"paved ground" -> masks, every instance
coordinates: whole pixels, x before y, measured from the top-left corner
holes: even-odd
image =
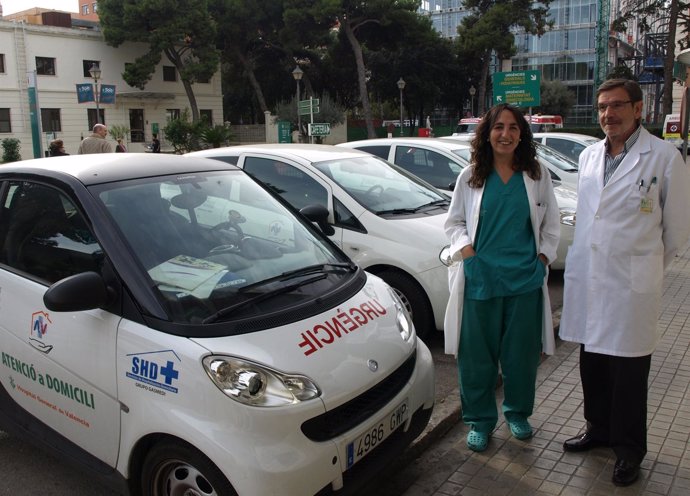
[[[687,447],[690,436],[690,321],[690,246],[675,259],[666,275],[662,311],[659,322],[662,339],[653,356],[649,382],[648,429],[648,453],[643,463],[640,480],[628,488],[618,488],[612,484],[611,477],[615,456],[609,448],[601,448],[585,453],[563,453],[562,442],[580,432],[584,427],[578,365],[579,347],[571,343],[561,343],[555,355],[547,358],[540,366],[537,383],[537,399],[535,413],[531,419],[536,435],[529,441],[519,441],[512,438],[505,424],[500,422],[485,453],[474,453],[466,448],[465,439],[467,427],[460,422],[437,418],[425,437],[420,438],[410,453],[416,458],[393,470],[385,477],[389,482],[377,495],[431,496],[573,495],[690,495],[690,452]],[[456,406],[449,407],[450,396],[439,409],[447,408],[457,417]],[[499,387],[496,400],[501,401],[502,392]]]

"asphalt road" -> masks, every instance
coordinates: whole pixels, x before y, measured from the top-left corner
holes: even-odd
[[[40,494],[44,496],[116,496],[121,494],[111,490],[78,468],[29,443],[8,435],[0,431],[0,490],[0,496],[19,496]],[[427,341],[433,355],[436,366],[436,390],[437,406],[442,405],[446,397],[457,394],[457,371],[454,359],[450,356],[443,354],[443,335],[439,331]],[[562,289],[563,285],[562,272],[554,271],[550,277],[550,295],[555,318],[559,319],[562,302]],[[377,485],[376,494],[392,496],[403,492],[406,479],[403,475],[405,471],[398,471],[399,476],[382,478],[385,482]]]

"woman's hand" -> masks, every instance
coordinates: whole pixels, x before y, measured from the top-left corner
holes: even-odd
[[[544,254],[540,253],[538,256],[539,260],[546,266],[548,266],[548,260]]]
[[[463,260],[471,257],[476,255],[476,253],[472,246],[473,245],[466,245],[466,246],[462,248],[460,252]]]

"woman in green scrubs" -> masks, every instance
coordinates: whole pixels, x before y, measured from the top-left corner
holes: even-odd
[[[495,388],[500,365],[504,387],[503,413],[512,435],[519,439],[529,439],[533,432],[528,420],[533,410],[537,367],[544,344],[545,319],[552,319],[546,289],[547,267],[555,258],[559,235],[558,209],[548,171],[538,163],[530,129],[522,114],[514,107],[500,105],[491,109],[480,122],[473,141],[471,165],[458,178],[445,228],[451,240],[451,252],[455,260],[461,259],[464,282],[461,301],[458,358],[463,419],[471,428],[467,440],[468,448],[483,452],[498,421]]]

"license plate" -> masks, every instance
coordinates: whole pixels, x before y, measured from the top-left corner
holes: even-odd
[[[409,416],[408,398],[398,405],[391,413],[383,418],[369,429],[357,439],[347,445],[347,469],[351,467],[386,439],[389,435],[406,422]]]

